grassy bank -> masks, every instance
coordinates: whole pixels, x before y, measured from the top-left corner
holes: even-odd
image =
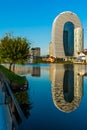
[[[0,72],[1,70],[6,77],[6,79],[7,77],[11,84],[12,83],[17,83],[21,85],[24,85],[26,81],[26,78],[24,77],[22,77],[18,75],[4,67],[5,66],[0,65]]]

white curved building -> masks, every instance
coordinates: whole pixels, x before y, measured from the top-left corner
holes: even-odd
[[[83,40],[84,42],[83,38],[84,40],[83,36],[83,32],[82,25],[77,15],[71,12],[67,11],[68,12],[64,12],[58,15],[55,19],[53,23],[52,30],[52,42],[53,56],[56,57],[60,57],[73,56],[77,57],[78,53],[79,51],[80,53],[83,49]]]

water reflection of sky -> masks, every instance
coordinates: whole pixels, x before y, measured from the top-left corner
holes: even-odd
[[[87,128],[86,123],[87,123],[86,119],[87,117],[86,113],[87,109],[87,100],[86,102],[87,96],[87,90],[86,88],[87,80],[85,76],[84,81],[84,97],[83,95],[82,100],[79,107],[74,111],[70,113],[66,113],[62,112],[56,107],[55,106],[53,101],[52,92],[52,88],[50,78],[49,69],[41,67],[41,74],[39,78],[37,77],[32,77],[31,75],[27,75],[27,79],[29,80],[29,84],[30,88],[28,91],[32,104],[33,107],[32,108],[30,111],[31,115],[29,118],[30,123],[32,128],[32,130],[66,130],[86,130]],[[53,73],[52,74],[53,76]],[[59,76],[60,78],[60,75]]]

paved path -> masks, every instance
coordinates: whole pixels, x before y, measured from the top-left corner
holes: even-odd
[[[0,130],[12,130],[12,125],[11,127],[12,122],[11,124],[11,119],[9,111],[8,106],[9,105],[5,104],[5,94],[2,87],[1,82],[0,83]]]

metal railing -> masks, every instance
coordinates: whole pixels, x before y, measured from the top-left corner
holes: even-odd
[[[28,124],[26,128],[26,124],[28,123],[26,117],[25,118],[24,114],[21,109],[18,103],[18,102],[15,97],[10,87],[10,85],[6,78],[2,72],[0,72],[0,78],[2,87],[4,87],[5,93],[5,102],[4,103],[8,105],[9,111],[11,116],[12,122],[12,130],[31,130],[30,126]]]

